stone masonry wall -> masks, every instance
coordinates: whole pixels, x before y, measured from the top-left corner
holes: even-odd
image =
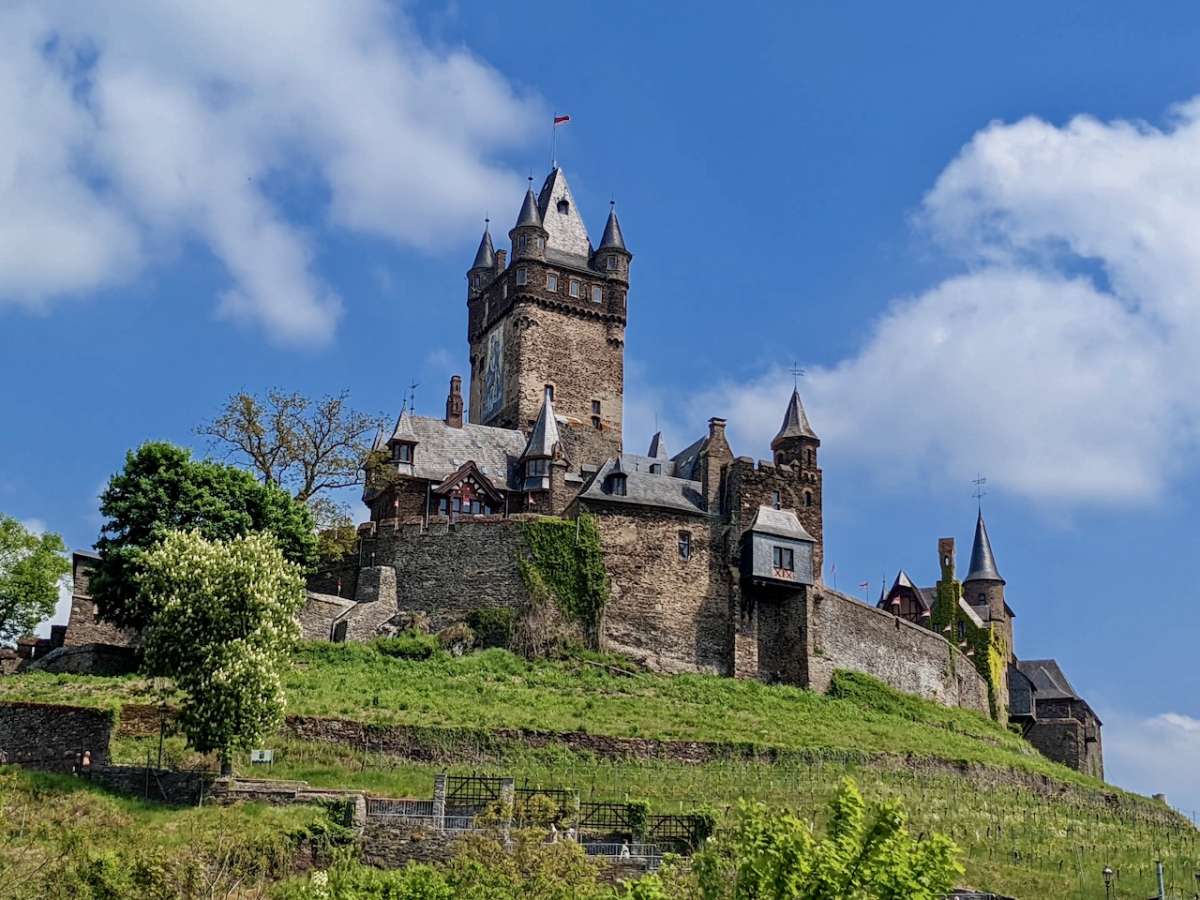
[[[394,568],[396,600],[393,611],[421,611],[428,615],[435,630],[464,619],[475,609],[497,607],[519,608],[527,597],[516,562],[526,549],[519,519],[496,520],[481,522],[461,522],[452,527],[446,522],[433,521],[424,533],[419,525],[401,525],[396,528],[380,527],[374,536],[363,536],[362,558],[374,566]]]
[[[75,552],[72,559],[73,579],[72,602],[68,625],[64,638],[64,646],[76,646],[86,644],[106,644],[114,646],[131,646],[136,643],[136,633],[127,629],[122,629],[99,618],[97,608],[90,593],[90,576],[96,561],[94,557]]]
[[[24,702],[0,702],[0,762],[27,764],[46,769],[70,771],[83,751],[90,752],[92,766],[107,764],[109,743],[113,723],[109,711],[92,708]]]
[[[972,662],[940,636],[924,628],[825,588],[820,586],[809,589],[808,622],[811,644],[807,687],[820,692],[827,691],[834,669],[846,669],[870,675],[901,691],[936,701],[948,706],[959,706],[989,715],[986,682],[976,671]]]
[[[723,575],[724,562],[710,544],[711,520],[702,516],[623,508],[618,510],[598,505],[594,510],[613,592],[604,616],[603,643],[607,649],[628,655],[658,670],[667,672],[700,671],[727,673],[730,633],[728,592]],[[690,558],[685,561],[679,555],[680,532],[690,533]]]
[[[772,493],[779,490],[781,507],[795,512],[802,525],[816,541],[813,562],[814,576],[820,581],[823,562],[823,530],[821,484],[819,479],[806,478],[800,468],[787,465],[777,466],[768,461],[755,462],[747,457],[739,457],[729,466],[726,477],[730,519],[734,529],[731,538],[739,549],[741,532],[751,524],[759,506],[772,506]],[[806,492],[812,496],[811,505],[806,505]]]

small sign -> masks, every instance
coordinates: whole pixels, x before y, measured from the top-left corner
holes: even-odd
[[[250,752],[250,760],[251,764],[265,764],[269,765],[273,763],[273,755],[274,751],[269,749],[257,749]]]

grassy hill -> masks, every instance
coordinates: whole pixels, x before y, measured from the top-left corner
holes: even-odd
[[[278,751],[272,776],[304,779],[318,785],[360,787],[391,795],[428,795],[435,771],[503,772],[542,786],[577,787],[586,797],[646,799],[659,811],[730,806],[742,798],[760,799],[818,820],[841,775],[852,774],[870,799],[897,796],[907,802],[916,832],[936,830],[950,834],[965,850],[969,884],[1021,897],[1095,897],[1104,865],[1120,870],[1121,896],[1151,896],[1155,858],[1166,860],[1169,879],[1182,894],[1200,865],[1200,836],[1186,821],[1154,801],[1125,793],[1044,759],[1018,736],[974,713],[945,708],[897,693],[870,679],[840,673],[830,697],[792,688],[706,676],[660,677],[611,658],[586,656],[532,664],[500,650],[419,660],[389,657],[370,645],[313,645],[302,647],[285,679],[290,714],[348,719],[384,726],[411,726],[411,747],[402,754],[281,736],[269,743]],[[151,685],[141,678],[102,678],[32,673],[0,681],[0,698],[109,705],[154,703]],[[121,736],[113,748],[119,758],[135,762],[157,747],[156,738]],[[638,755],[626,745],[580,750],[579,734],[637,740]],[[168,741],[168,754],[180,764],[196,762],[177,737]]]

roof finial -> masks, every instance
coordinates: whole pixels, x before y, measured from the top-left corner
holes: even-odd
[[[410,391],[409,410],[410,414],[415,414],[415,389],[420,386],[413,378],[409,386]]]
[[[805,370],[798,365],[798,361],[793,360],[793,365],[790,371],[793,376],[794,382],[794,390],[798,391],[798,378],[806,374]]]
[[[977,508],[981,515],[982,498],[988,494],[983,488],[987,483],[987,479],[979,473],[977,477],[970,482],[975,486],[972,496],[977,499]]]

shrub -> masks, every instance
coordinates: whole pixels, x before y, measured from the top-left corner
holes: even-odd
[[[484,648],[497,647],[508,649],[512,640],[516,617],[514,610],[507,608],[483,608],[474,610],[469,614],[467,622],[475,634],[478,644]]]
[[[412,630],[409,630],[394,637],[377,639],[373,644],[379,652],[385,655],[403,659],[418,660],[430,659],[441,651],[437,637]]]
[[[437,638],[441,648],[455,656],[460,656],[473,647],[476,641],[476,635],[469,625],[460,622],[447,627],[437,634]]]

